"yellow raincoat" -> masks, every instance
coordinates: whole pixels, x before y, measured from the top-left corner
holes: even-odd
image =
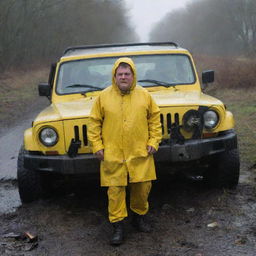
[[[148,181],[156,179],[155,169],[153,155],[147,153],[147,145],[152,146],[157,150],[161,137],[160,111],[158,107],[147,90],[140,86],[136,85],[136,70],[133,61],[129,58],[120,58],[115,62],[112,72],[112,85],[102,91],[95,101],[92,108],[90,118],[90,125],[88,135],[92,145],[94,153],[104,148],[104,161],[101,161],[101,186],[126,186],[128,178],[130,183]],[[122,94],[115,82],[114,74],[121,61],[127,63],[133,68],[134,78],[130,93],[126,94]]]

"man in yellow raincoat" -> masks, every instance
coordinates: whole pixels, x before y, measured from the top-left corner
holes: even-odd
[[[130,189],[130,208],[133,213],[133,223],[139,231],[146,232],[150,232],[150,226],[144,221],[144,216],[148,211],[149,207],[148,200],[148,196],[151,189],[151,181],[156,179],[154,160],[152,154],[157,151],[161,136],[160,112],[158,107],[147,90],[136,84],[136,70],[133,61],[129,58],[120,58],[115,63],[112,72],[112,85],[102,91],[96,99],[92,108],[90,117],[89,138],[92,144],[93,151],[101,162],[100,172],[101,182],[101,186],[108,186],[108,205],[109,219],[114,228],[114,232],[110,242],[113,245],[120,245],[123,241],[123,219],[127,216],[126,199],[126,187],[129,182]]]

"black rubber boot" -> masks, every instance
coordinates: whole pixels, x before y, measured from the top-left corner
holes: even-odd
[[[123,221],[118,221],[120,222],[116,222],[112,224],[114,230],[113,233],[112,237],[110,241],[110,244],[113,245],[117,246],[123,243],[124,237],[124,228]]]
[[[132,224],[139,232],[150,233],[152,229],[150,225],[150,224],[145,221],[145,215],[139,215],[134,213],[133,216],[132,220]]]

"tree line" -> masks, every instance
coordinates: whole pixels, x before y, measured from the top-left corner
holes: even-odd
[[[187,5],[186,8],[173,11],[168,14],[155,26],[151,32],[150,37],[151,41],[174,41],[196,53],[212,54],[217,55],[233,55],[256,56],[256,0],[195,0]]]
[[[136,41],[137,37],[132,27],[128,24],[127,19],[124,1],[102,0],[37,0],[0,0],[0,29],[1,33],[0,42],[0,67],[2,71],[10,67],[21,67],[38,63],[45,63],[51,61],[60,56],[64,49],[69,46],[73,45],[94,44],[118,42],[127,42]]]

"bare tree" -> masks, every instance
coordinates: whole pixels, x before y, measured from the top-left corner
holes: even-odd
[[[226,0],[231,7],[230,9],[229,18],[232,22],[233,27],[232,28],[237,39],[242,45],[243,51],[248,53],[249,55],[252,54],[256,54],[256,2],[253,0],[236,0],[230,1],[232,0]]]
[[[43,63],[54,59],[62,53],[63,49],[70,45],[121,42],[127,42],[136,40],[137,36],[129,25],[123,0],[119,1],[107,0],[72,0],[74,1],[64,0],[0,0],[0,28],[1,32],[0,43],[0,66],[2,70],[14,65],[21,67],[28,64]]]

